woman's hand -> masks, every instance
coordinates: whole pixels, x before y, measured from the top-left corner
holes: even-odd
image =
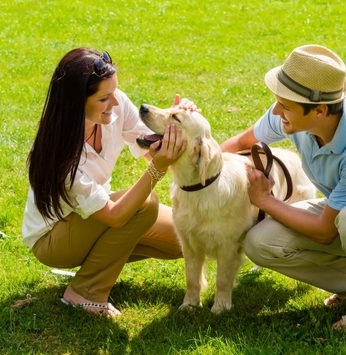
[[[173,124],[166,126],[164,135],[161,141],[161,147],[158,151],[157,149],[160,145],[160,141],[153,143],[150,147],[149,153],[153,159],[156,169],[160,171],[166,171],[170,165],[176,161],[186,149],[187,143],[186,139],[182,139],[182,134],[181,130],[176,128],[177,127]]]
[[[202,112],[202,110],[198,108],[197,107],[194,103],[194,102],[186,98],[181,99],[179,94],[176,94],[174,99],[173,102],[173,106],[178,106],[183,109],[193,111]]]
[[[250,166],[247,166],[247,174],[249,183],[248,192],[251,203],[255,205],[260,208],[265,199],[272,196],[271,191],[275,183],[270,175],[268,180],[261,171],[254,168]]]

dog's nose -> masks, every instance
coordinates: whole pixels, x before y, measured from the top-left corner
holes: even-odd
[[[148,105],[144,104],[141,105],[139,110],[140,114],[145,114],[149,113],[149,109]]]

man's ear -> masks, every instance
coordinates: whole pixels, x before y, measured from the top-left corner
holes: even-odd
[[[325,104],[319,104],[315,109],[316,113],[319,117],[323,117],[328,115],[328,106]]]

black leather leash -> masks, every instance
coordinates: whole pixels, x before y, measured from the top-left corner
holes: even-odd
[[[254,144],[250,150],[241,151],[236,154],[247,156],[251,155],[256,169],[261,170],[268,179],[274,160],[280,165],[284,173],[287,185],[287,192],[285,197],[284,202],[288,202],[292,195],[293,189],[293,185],[291,176],[287,168],[283,162],[277,157],[273,155],[270,149],[264,142],[259,142]],[[200,183],[194,185],[188,186],[179,186],[182,190],[190,192],[200,190],[208,186],[214,182],[219,176],[221,172],[218,173],[218,174],[206,180],[205,185],[203,185]],[[265,213],[263,210],[259,210],[257,221],[257,223],[265,218]],[[266,165],[264,166],[260,157],[260,154],[264,154],[266,157]]]
[[[238,154],[243,155],[251,155],[256,169],[262,171],[264,175],[268,178],[273,164],[274,159],[281,167],[284,173],[287,185],[287,192],[285,197],[284,202],[288,202],[292,196],[293,190],[293,185],[291,176],[287,168],[283,162],[277,157],[273,155],[268,145],[262,142],[258,142],[252,146],[250,150],[238,152]],[[257,223],[265,218],[265,213],[263,210],[259,210],[258,216]],[[264,166],[260,158],[260,154],[264,154],[266,157],[266,165]]]

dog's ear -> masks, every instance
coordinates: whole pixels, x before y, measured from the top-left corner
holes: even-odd
[[[204,186],[205,184],[207,168],[211,159],[210,149],[208,145],[208,144],[205,143],[201,137],[197,137],[194,142],[193,153],[192,163],[198,168],[199,172],[199,177],[202,185]]]

